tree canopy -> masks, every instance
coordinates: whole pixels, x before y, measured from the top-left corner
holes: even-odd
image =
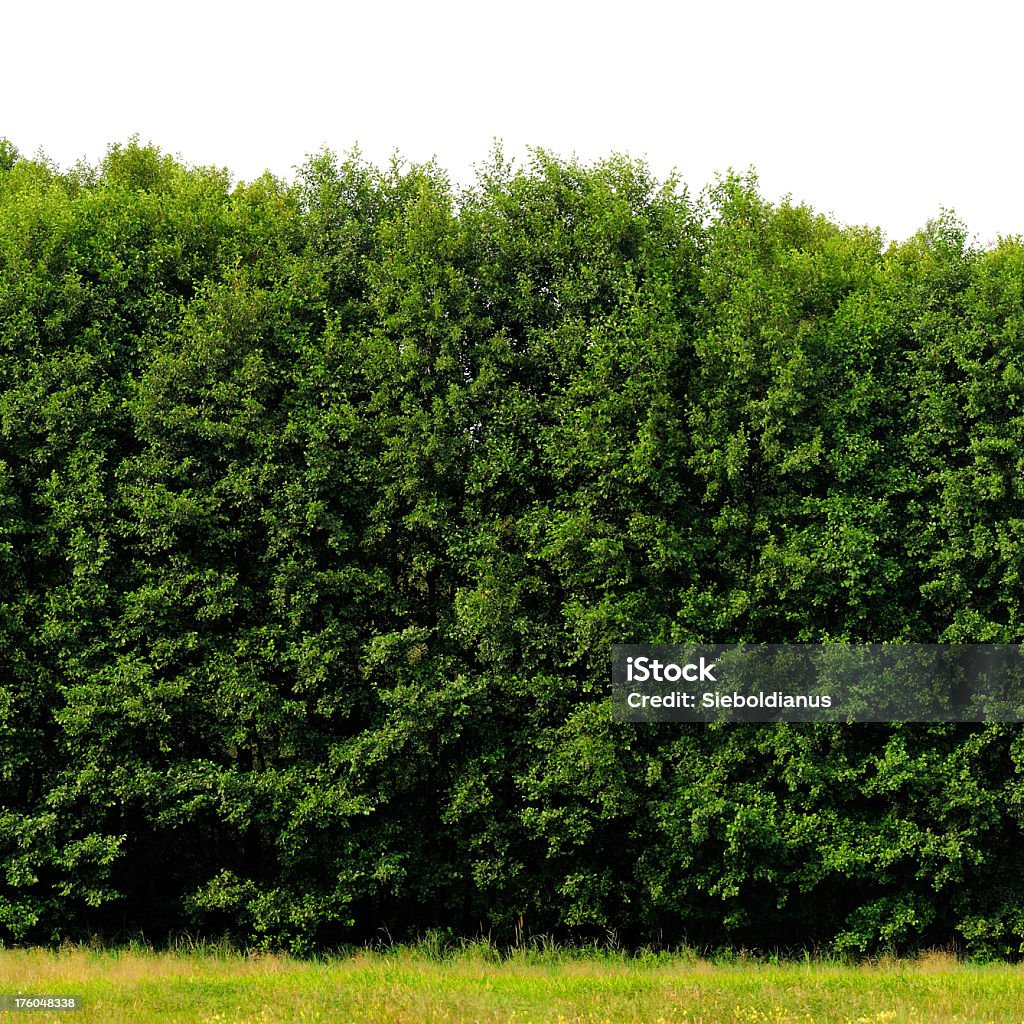
[[[1012,726],[720,726],[612,723],[608,664],[612,643],[885,641],[1022,642],[1024,519],[1024,243],[1014,237],[982,250],[946,212],[905,243],[886,245],[879,231],[838,225],[801,204],[767,202],[752,174],[726,176],[697,196],[624,156],[586,165],[538,150],[518,169],[495,151],[472,186],[457,189],[436,164],[374,167],[358,156],[315,155],[290,182],[187,166],[137,141],[111,148],[101,164],[64,171],[0,143],[0,940],[18,942],[191,928],[291,950],[439,927],[457,934],[538,934],[771,947],[817,944],[855,952],[953,942],[977,954],[1014,955],[1024,950],[1023,734]]]

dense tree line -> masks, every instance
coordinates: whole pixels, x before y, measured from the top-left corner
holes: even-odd
[[[1011,238],[983,250],[946,214],[902,245],[760,195],[753,176],[727,176],[698,197],[623,157],[588,166],[540,152],[520,170],[494,152],[471,188],[456,189],[437,165],[373,167],[356,155],[313,157],[290,183],[267,176],[246,184],[134,143],[112,148],[100,165],[63,170],[0,144],[0,940],[20,942],[188,928],[291,949],[441,928],[503,940],[516,933],[762,947],[825,944],[854,951],[954,942],[977,954],[1017,955],[1024,940],[1024,736],[1013,726],[708,726],[611,723],[608,648],[615,642],[1022,641],[1024,531],[1024,244]]]

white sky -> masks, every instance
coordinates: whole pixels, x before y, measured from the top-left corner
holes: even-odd
[[[594,4],[556,0],[525,0],[501,5],[455,0],[344,3],[183,0],[171,6],[129,0],[37,0],[4,6],[0,66],[0,131],[28,155],[41,148],[62,166],[101,156],[109,142],[124,142],[134,133],[191,163],[224,166],[245,180],[268,168],[281,176],[325,145],[340,152],[357,143],[368,158],[383,164],[394,148],[417,162],[435,156],[456,181],[468,182],[498,137],[507,155],[519,157],[533,144],[592,160],[617,151],[645,158],[660,177],[676,167],[694,193],[726,169],[756,166],[764,193],[773,200],[786,192],[843,222],[879,225],[889,238],[905,238],[945,207],[952,207],[982,244],[1001,234],[1024,234],[1024,5],[1007,0],[976,0],[968,4],[868,0],[855,5],[822,0]]]

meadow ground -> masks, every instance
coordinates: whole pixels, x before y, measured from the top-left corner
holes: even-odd
[[[313,961],[206,949],[160,953],[144,950],[0,949],[0,994],[75,995],[83,998],[81,1010],[0,1012],[0,1021],[61,1021],[65,1024],[169,1024],[175,1022],[250,1024],[333,1021],[349,1024],[644,1024],[985,1024],[1024,1024],[1024,966],[964,964],[945,954],[848,966],[824,961],[768,963],[751,960],[712,962],[681,954],[633,958],[607,953],[572,955],[557,951],[519,951],[504,959],[482,946],[440,956],[418,948],[402,948]]]

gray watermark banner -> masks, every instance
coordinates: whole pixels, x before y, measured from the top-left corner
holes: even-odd
[[[613,720],[627,722],[1024,722],[1024,647],[1006,644],[870,644],[832,643],[788,645],[617,645],[612,648]]]

